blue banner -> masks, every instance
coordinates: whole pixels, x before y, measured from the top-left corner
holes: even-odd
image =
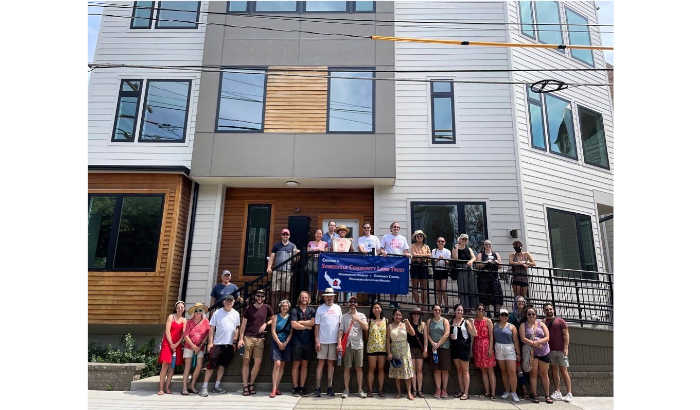
[[[409,258],[401,256],[366,256],[362,254],[327,253],[319,253],[318,288],[321,291],[330,286],[336,292],[358,292],[374,294],[390,294],[407,295],[409,290]]]

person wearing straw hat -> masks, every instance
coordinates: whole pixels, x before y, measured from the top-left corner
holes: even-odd
[[[215,369],[217,373],[215,385],[211,392],[221,394],[226,393],[226,389],[220,388],[220,383],[226,368],[230,363],[233,358],[235,341],[238,335],[240,323],[240,316],[238,312],[233,309],[234,295],[228,295],[224,300],[224,307],[215,312],[211,317],[207,349],[210,354],[210,359],[206,370],[203,384],[199,394],[202,397],[208,397],[208,382]]]
[[[413,243],[410,248],[411,257],[410,274],[412,282],[412,293],[415,304],[422,306],[422,309],[427,310],[428,284],[428,259],[431,255],[431,249],[424,243],[428,236],[421,230],[416,230],[412,236]]]
[[[183,355],[185,363],[183,375],[182,395],[196,394],[199,393],[195,388],[195,384],[201,370],[204,359],[204,352],[210,327],[209,321],[205,316],[208,310],[207,306],[202,303],[198,302],[187,310],[191,318],[187,322],[184,333],[185,333]],[[190,388],[187,388],[188,377],[191,369],[192,360],[194,355],[196,355],[196,367],[192,375],[192,379],[190,383]]]
[[[353,238],[346,238],[349,231],[347,227],[341,224],[336,229],[340,237],[335,239],[334,238],[332,249],[333,247],[333,252],[354,252],[355,250],[353,246]],[[338,292],[338,303],[342,303],[346,301],[349,296],[356,296],[356,293]],[[344,244],[342,240],[349,240],[350,244],[348,245]]]
[[[334,303],[335,294],[332,288],[328,287],[323,295],[324,304],[318,307],[315,317],[315,348],[317,353],[318,363],[316,374],[316,388],[314,392],[314,397],[320,397],[321,393],[321,380],[324,366],[328,366],[328,384],[327,395],[331,397],[335,395],[332,387],[334,368],[334,362],[341,348],[340,345],[341,337],[338,336],[342,314],[340,306]]]

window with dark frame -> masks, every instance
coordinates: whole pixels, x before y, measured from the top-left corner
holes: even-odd
[[[265,272],[266,266],[266,259],[268,254],[271,213],[271,205],[267,204],[249,204],[246,225],[245,257],[243,271],[245,275],[259,275]]]
[[[431,106],[432,128],[432,144],[456,144],[454,109],[454,92],[453,83],[449,81],[431,81]]]
[[[328,91],[327,132],[332,133],[336,132],[351,133],[374,133],[374,102],[375,86],[374,81],[366,79],[374,78],[374,72],[333,71],[329,68]]]
[[[413,230],[423,230],[426,234],[426,244],[432,248],[437,247],[437,237],[444,237],[446,241],[445,248],[450,249],[456,244],[460,233],[467,233],[469,237],[469,246],[477,253],[483,249],[483,241],[488,238],[486,203],[482,202],[411,202],[411,225]]]
[[[134,7],[130,29],[150,29],[152,24],[154,8],[155,1],[138,1],[134,3]]]
[[[236,69],[236,72],[222,72],[220,76],[220,88],[217,121],[217,132],[263,132],[266,90],[266,69]]]
[[[106,271],[155,271],[158,255],[165,194],[88,194],[88,269]]]
[[[119,93],[116,116],[112,136],[112,141],[118,141],[129,142],[134,141],[138,112],[140,101],[142,80],[122,80]]]
[[[591,39],[588,25],[588,20],[584,17],[577,13],[567,7],[564,7],[567,22],[568,42],[571,45],[591,45]],[[592,50],[574,49],[570,49],[571,55],[574,58],[583,62],[584,63],[593,67],[594,63],[593,54]],[[571,24],[577,24],[572,27]]]
[[[155,26],[156,29],[197,29],[201,1],[160,1]]]
[[[261,2],[251,1],[229,1],[227,7],[227,12],[236,14],[271,13],[295,13],[299,14],[308,13],[374,13],[376,9],[375,1],[349,1],[345,2],[339,1],[268,1]]]
[[[578,110],[581,140],[583,148],[584,163],[607,169],[610,169],[608,158],[607,147],[604,128],[603,118],[602,114],[578,105]]]
[[[531,147],[573,159],[578,159],[573,123],[572,106],[571,102],[550,93],[544,94],[535,94],[526,85],[526,90],[530,124]]]
[[[550,208],[546,208],[548,221],[549,235],[553,268],[580,270],[594,272],[598,271],[593,234],[591,216]],[[595,279],[597,275],[590,273],[580,273],[560,271],[555,270],[554,275],[562,277],[574,277],[586,279]]]

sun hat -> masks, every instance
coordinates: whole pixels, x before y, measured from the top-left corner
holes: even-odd
[[[347,232],[349,231],[347,227],[344,225],[338,225],[340,226],[336,227],[336,232],[338,232],[342,230],[345,230]]]
[[[469,239],[469,236],[465,233],[462,234],[461,233],[458,239]]]
[[[335,296],[335,294],[333,288],[329,288],[331,287],[327,288],[326,287],[325,293],[321,296]]]
[[[205,304],[198,302],[197,303],[188,309],[188,314],[191,316],[193,316],[195,310],[199,308],[203,308],[205,314],[206,313],[208,312],[208,308]]]
[[[427,235],[421,230],[416,230],[411,237],[414,242],[416,237],[416,236],[420,234],[424,236],[424,239],[427,239]]]
[[[410,313],[411,315],[417,313],[422,315],[423,313],[422,309],[419,307],[415,307]]]

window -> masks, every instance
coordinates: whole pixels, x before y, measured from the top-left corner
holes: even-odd
[[[350,3],[354,3],[355,7],[355,12],[371,12],[371,13],[375,12],[375,2],[373,1],[356,1]]]
[[[536,22],[539,24],[536,29],[537,38],[541,42],[548,44],[562,44],[563,40],[560,23],[560,16],[558,3],[554,1],[535,1],[534,5]]]
[[[147,84],[145,103],[142,111],[141,132],[139,136],[139,141],[148,142],[184,142],[187,122],[187,114],[189,106],[190,80],[150,80]]]
[[[141,92],[142,80],[122,80],[120,89],[116,115],[112,137],[112,141],[133,141],[136,128],[136,122]]]
[[[89,195],[88,226],[88,269],[93,270],[108,270],[155,271],[158,254],[164,199],[164,195],[153,195],[107,194],[105,195]]]
[[[240,72],[221,72],[221,79],[219,103],[217,121],[217,132],[263,132],[264,116],[266,76],[264,70],[245,70],[241,69]]]
[[[159,10],[156,21],[156,28],[161,29],[165,28],[186,29],[196,29],[199,13],[200,2],[196,1],[160,1]]]
[[[567,42],[571,45],[591,45],[591,42],[587,19],[571,10],[565,7],[565,11],[567,24],[569,41]],[[594,66],[593,55],[592,50],[570,49],[572,57],[581,61],[591,66]]]
[[[469,246],[476,252],[482,251],[483,240],[488,238],[486,215],[486,204],[481,202],[474,203],[468,202],[441,203],[433,202],[411,202],[412,227],[414,231],[419,229],[424,231],[427,235],[426,244],[432,248],[437,247],[436,239],[441,236],[446,240],[445,248],[450,249],[457,243],[457,239],[461,233],[467,233],[469,237]]]
[[[255,12],[297,12],[297,1],[260,1],[255,3]]]
[[[603,122],[603,118],[601,114],[580,106],[579,105],[578,110],[580,126],[580,131],[583,149],[584,162],[593,165],[607,169],[610,169],[608,159],[606,141]]]
[[[246,13],[249,11],[248,8],[248,3],[250,2],[244,1],[229,1],[228,4],[228,12],[235,13]]]
[[[534,23],[533,17],[532,2],[528,1],[519,1],[519,10],[521,26],[521,32],[527,36],[536,39],[535,34],[535,29],[533,25],[525,24],[528,23]]]
[[[456,144],[455,130],[454,109],[454,94],[452,82],[431,82],[431,102],[432,124],[432,144]]]
[[[552,261],[555,268],[591,271],[597,272],[597,264],[593,239],[592,225],[590,216],[548,208],[547,213],[552,257]],[[559,272],[555,271],[555,275],[570,277],[575,275],[569,272]],[[583,278],[594,279],[597,275],[584,273]]]
[[[258,12],[263,13],[360,13],[375,13],[375,1],[305,1],[253,1],[249,2],[243,1],[229,1],[227,9],[229,13],[248,13],[250,14]]]
[[[267,204],[249,204],[248,209],[246,231],[246,243],[244,267],[243,271],[245,275],[258,275],[264,273],[267,265],[268,246],[269,242],[268,234],[270,229],[271,205]]]
[[[363,79],[364,78],[374,78],[374,72],[363,72],[335,71],[329,70],[327,132],[343,132],[370,133],[374,132],[374,81]]]
[[[138,1],[134,3],[134,10],[132,15],[132,19],[130,28],[135,29],[147,29],[151,28],[151,24],[153,15],[153,7],[155,2],[151,1]]]
[[[531,143],[532,147],[577,160],[576,144],[574,135],[571,102],[555,96],[550,93],[544,94],[533,93],[526,85],[530,120]]]
[[[308,12],[347,12],[347,2],[339,1],[306,1],[304,10]]]

